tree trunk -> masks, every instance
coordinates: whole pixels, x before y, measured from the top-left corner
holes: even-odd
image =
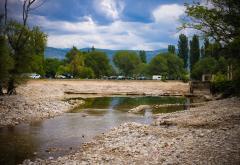
[[[8,83],[8,87],[7,94],[10,95],[15,95],[16,93],[15,84],[14,86],[15,82],[14,79],[10,79]]]
[[[0,81],[0,96],[4,95],[3,90],[2,83]]]

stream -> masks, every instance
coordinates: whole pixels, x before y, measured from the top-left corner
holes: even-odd
[[[128,113],[128,110],[143,104],[149,105],[164,104],[188,104],[190,103],[189,99],[182,97],[152,97],[148,96],[140,97],[116,97],[105,97],[89,98],[85,99],[85,103],[67,113],[53,118],[31,123],[32,124],[21,124],[14,127],[10,127],[0,128],[0,164],[13,164],[20,163],[25,159],[29,159],[33,160],[36,158],[48,159],[49,158],[56,158],[75,151],[80,147],[82,143],[87,142],[96,136],[108,131],[112,128],[126,122],[136,122],[146,124],[150,124],[153,119],[152,117],[154,113],[166,113],[181,110],[185,110],[186,106],[180,106],[156,109],[150,109],[138,114],[134,114]]]

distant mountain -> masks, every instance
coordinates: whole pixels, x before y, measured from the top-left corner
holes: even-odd
[[[45,57],[48,58],[53,58],[64,59],[66,54],[71,48],[60,48],[46,47],[45,52]],[[168,52],[167,51],[167,49],[158,49],[160,50],[146,51],[146,53],[147,61],[149,62],[153,57],[160,53]],[[111,61],[112,61],[114,55],[118,50],[102,49],[100,49],[96,48],[97,51],[101,51],[106,53]],[[86,52],[92,49],[90,48],[82,48],[81,51],[85,51]],[[132,51],[139,52],[139,50],[130,50]]]

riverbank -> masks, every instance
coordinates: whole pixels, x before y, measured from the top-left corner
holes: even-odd
[[[38,159],[33,163],[28,160],[24,161],[24,164],[95,164],[240,164],[240,158],[240,98],[230,98],[222,100],[211,101],[200,107],[192,108],[188,111],[183,111],[166,114],[157,115],[155,122],[151,125],[146,125],[134,123],[126,123],[121,125],[102,135],[97,136],[90,142],[83,145],[78,152],[55,159],[43,160]]]
[[[113,95],[151,95],[155,96],[164,95],[186,95],[189,91],[189,87],[188,83],[184,83],[179,81],[170,81],[166,82],[156,81],[126,81],[92,80],[31,80],[17,88],[17,95],[11,96],[0,96],[0,127],[8,126],[12,126],[16,125],[20,123],[28,123],[32,121],[45,119],[59,115],[69,110],[75,106],[84,102],[81,101],[79,102],[66,101],[66,98],[77,97],[91,97]]]

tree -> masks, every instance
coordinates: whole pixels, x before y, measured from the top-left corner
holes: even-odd
[[[209,40],[210,39],[206,38],[204,40],[204,56],[202,57],[209,57],[211,55],[210,52],[211,54],[210,49],[210,45]]]
[[[210,0],[205,2],[208,4],[203,5],[203,3],[200,3],[186,4],[186,13],[188,16],[186,20],[184,20],[184,22],[181,28],[192,28],[202,32],[206,37],[210,37],[214,39],[215,41],[221,43],[228,44],[235,41],[235,39],[239,38],[240,34],[240,1],[234,0]]]
[[[95,47],[93,45],[91,49],[92,52],[95,51]]]
[[[0,38],[0,62],[1,60],[0,65],[0,95],[3,95],[3,87],[6,83],[8,80],[10,76],[9,72],[13,67],[13,60],[11,56],[10,55],[9,49],[7,45],[7,41],[5,37],[6,36],[1,35]]]
[[[85,62],[85,66],[92,68],[92,69],[94,73],[97,78],[101,78],[101,76],[106,76],[110,75],[112,69],[107,56],[106,53],[97,51],[94,51],[87,54],[86,55]]]
[[[33,71],[37,71],[42,74],[43,74],[43,65],[44,61],[43,55],[46,43],[46,38],[47,36],[36,27],[35,27],[31,29],[15,21],[9,21],[6,27],[6,32],[10,48],[14,62],[14,66],[12,70],[10,71],[11,75],[8,85],[8,94],[12,94],[16,93],[15,91],[16,83],[23,72],[24,73],[28,73]]]
[[[212,74],[216,72],[217,62],[213,57],[207,57],[203,59],[202,59],[195,64],[192,69],[191,76],[192,78],[197,80],[201,80],[202,75],[205,74]]]
[[[66,54],[66,57],[68,62],[69,68],[70,66],[71,73],[73,76],[74,77],[81,77],[80,75],[81,71],[85,64],[85,58],[83,54],[74,47]]]
[[[183,60],[174,54],[168,53],[170,54],[165,55],[164,57],[166,58],[167,62],[168,69],[167,74],[168,79],[174,79],[172,80],[182,79],[183,77],[186,73],[185,73]]]
[[[156,56],[150,61],[149,66],[149,74],[152,75],[161,75],[165,77],[167,76],[168,68],[168,66],[166,58],[164,56],[166,55],[162,54],[160,54]]]
[[[186,73],[184,69],[184,67],[183,60],[177,56],[173,54],[167,53],[161,53],[153,58],[149,64],[149,71],[150,75],[161,75],[169,79],[182,79],[183,77]]]
[[[141,62],[139,56],[135,53],[137,52],[131,51],[117,51],[113,58],[114,65],[115,64],[125,76],[132,76],[133,73],[136,68],[140,63]]]
[[[148,64],[144,63],[140,63],[136,68],[134,71],[134,74],[137,76],[144,76],[148,75]]]
[[[191,69],[194,67],[195,63],[199,61],[200,57],[200,52],[199,43],[199,39],[197,35],[194,35],[191,41],[190,42],[190,65]]]
[[[147,53],[143,50],[140,50],[139,52],[139,56],[141,60],[142,63],[147,63],[146,54]]]
[[[168,45],[168,53],[175,54],[175,45]]]
[[[46,76],[49,77],[55,78],[55,76],[57,73],[57,71],[60,65],[62,65],[62,61],[58,60],[60,59],[54,58],[49,58],[45,59],[44,65],[45,71]]]
[[[187,69],[188,65],[188,51],[189,53],[188,44],[188,39],[186,35],[182,34],[179,35],[178,48],[178,55],[182,60],[183,58],[184,64],[184,68]]]
[[[8,12],[7,7],[7,0],[5,0],[4,23],[3,32],[4,30],[4,36],[7,36],[9,52],[11,52],[11,55],[14,62],[13,68],[9,71],[10,77],[8,82],[7,93],[12,94],[16,93],[15,89],[17,80],[21,75],[23,73],[29,72],[37,68],[34,66],[43,64],[43,52],[41,55],[38,50],[41,46],[41,50],[44,50],[45,44],[47,42],[43,42],[44,47],[40,44],[39,40],[46,41],[46,36],[44,33],[40,33],[40,31],[37,27],[32,29],[27,26],[27,22],[29,14],[29,12],[39,7],[39,6],[32,7],[36,0],[23,0],[23,9],[22,13],[23,23],[19,23],[13,20],[9,21],[7,19]],[[38,72],[43,72],[43,67],[39,67],[40,71]],[[37,58],[41,56],[41,60]],[[42,34],[40,36],[36,34]],[[32,63],[35,63],[33,66]]]

